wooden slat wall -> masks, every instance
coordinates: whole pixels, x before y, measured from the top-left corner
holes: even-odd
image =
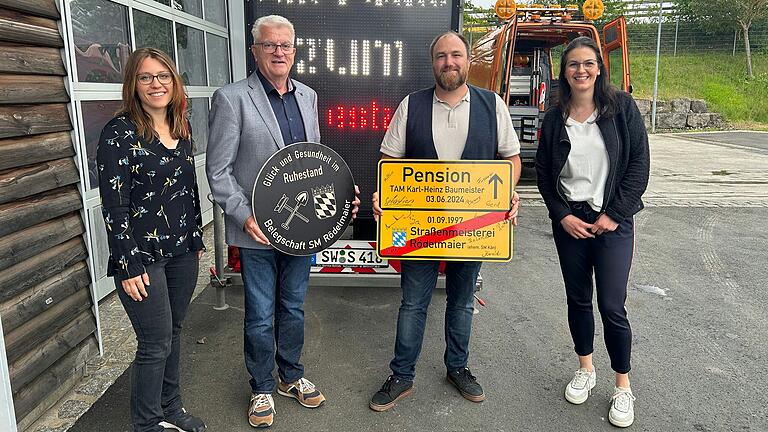
[[[30,425],[75,385],[84,370],[85,361],[98,353],[94,334],[96,327],[89,290],[90,278],[86,261],[88,252],[83,240],[84,224],[81,218],[82,201],[77,188],[79,173],[73,158],[75,153],[70,133],[72,126],[67,106],[69,99],[65,86],[66,72],[60,53],[63,42],[58,31],[59,12],[54,0],[0,0],[0,307],[17,421],[22,430]]]

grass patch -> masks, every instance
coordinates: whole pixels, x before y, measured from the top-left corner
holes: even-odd
[[[753,129],[768,129],[768,69],[768,56],[753,53],[753,67],[756,77],[750,80],[746,78],[746,63],[743,54],[732,55],[728,53],[701,53],[699,54],[665,55],[660,58],[658,98],[665,100],[682,97],[706,100],[710,111],[721,113],[727,120],[736,126],[749,127]],[[655,54],[632,53],[630,57],[632,83],[635,97],[652,99],[655,65]]]

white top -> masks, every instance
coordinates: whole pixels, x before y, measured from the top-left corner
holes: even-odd
[[[469,128],[470,102],[470,92],[468,91],[461,101],[454,107],[439,99],[433,94],[432,117],[432,135],[438,159],[445,160],[460,160],[465,147]],[[395,113],[381,144],[381,153],[396,158],[401,158],[405,156],[405,143],[409,96],[402,100]],[[495,94],[496,104],[496,113],[498,152],[501,157],[506,158],[516,155],[520,153],[520,144],[505,103],[499,96]]]
[[[609,158],[601,132],[595,121],[597,117],[597,110],[583,123],[569,117],[566,122],[566,130],[571,143],[571,147],[567,161],[560,174],[559,181],[567,201],[587,202],[593,210],[600,211],[603,204],[604,192],[609,170]]]

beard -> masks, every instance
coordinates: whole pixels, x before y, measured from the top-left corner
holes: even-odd
[[[458,68],[451,68],[453,69],[442,70],[439,74],[435,74],[435,79],[438,86],[445,91],[452,91],[457,89],[466,83],[468,74],[464,71]],[[454,70],[458,74],[451,74]]]

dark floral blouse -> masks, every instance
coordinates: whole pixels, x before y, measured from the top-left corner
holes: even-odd
[[[135,124],[125,116],[118,116],[106,124],[102,131],[97,150],[97,162],[102,211],[105,222],[110,253],[107,275],[122,280],[144,274],[146,265],[164,259],[203,249],[201,208],[195,174],[195,166],[191,141],[180,139],[175,150],[167,149],[157,137],[151,143],[139,136]]]

